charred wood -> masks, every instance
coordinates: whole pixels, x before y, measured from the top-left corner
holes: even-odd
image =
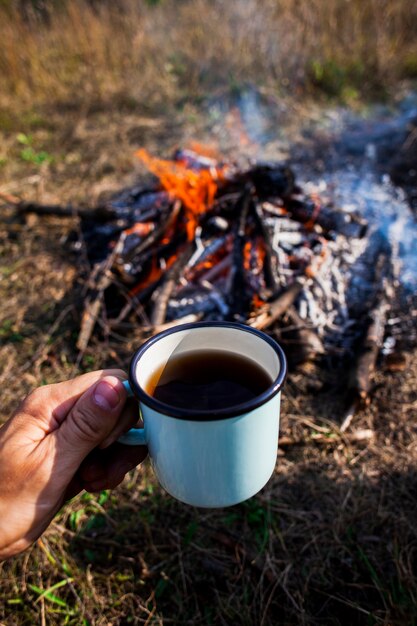
[[[256,225],[262,237],[265,251],[264,267],[263,268],[266,287],[270,289],[274,292],[277,288],[278,284],[276,279],[277,273],[274,269],[273,262],[274,257],[272,244],[268,230],[264,223],[261,209],[258,204],[256,202],[252,203],[253,213]]]
[[[246,228],[252,202],[253,202],[253,185],[247,184],[237,203],[236,209],[238,213],[239,219],[233,243],[233,253],[231,284],[229,299],[229,307],[234,319],[242,319],[245,314],[249,309],[251,296],[248,292],[245,276],[244,263],[244,247],[246,240]]]
[[[29,213],[33,213],[42,216],[73,217],[92,218],[96,221],[105,221],[112,219],[116,216],[115,210],[111,206],[106,204],[89,208],[76,207],[72,205],[49,204],[43,204],[30,201],[26,201],[10,194],[0,193],[0,199],[14,207],[19,214],[23,215]]]
[[[290,359],[292,364],[296,365],[313,360],[325,353],[325,350],[322,341],[315,331],[309,326],[303,318],[302,319],[293,305],[286,311],[284,320],[290,327],[286,330],[282,330],[281,336],[283,343],[287,345],[291,344]]]
[[[316,224],[320,225],[327,233],[333,231],[343,234],[348,237],[356,237],[361,238],[365,236],[367,229],[367,222],[359,216],[353,213],[348,213],[340,211],[333,207],[323,206],[310,199],[302,197],[298,197],[294,195],[285,200],[285,208],[294,219],[311,228]]]
[[[166,273],[164,279],[163,283],[155,298],[155,303],[151,317],[151,322],[153,326],[159,326],[165,322],[166,314],[169,300],[192,254],[192,245],[188,244],[183,252]]]
[[[253,185],[257,196],[261,199],[266,199],[270,197],[284,196],[288,196],[294,191],[295,177],[291,168],[280,163],[270,162],[265,163],[257,163],[247,170],[242,172],[237,172],[229,179],[228,184],[230,186],[236,185],[240,186],[244,183],[249,183]]]
[[[136,246],[131,249],[128,254],[124,257],[123,262],[130,262],[133,258],[138,256],[150,247],[160,239],[175,222],[181,209],[181,201],[176,200],[166,220],[156,228],[143,240]]]
[[[112,282],[112,271],[115,260],[123,244],[124,235],[122,234],[108,259],[94,267],[92,275],[90,278],[94,286],[90,291],[85,300],[84,309],[81,322],[81,328],[77,342],[77,349],[82,352],[86,349],[95,325],[98,319],[103,302],[105,291]]]
[[[351,374],[349,386],[353,401],[367,402],[369,393],[371,386],[377,359],[383,340],[388,309],[388,302],[384,297],[369,314],[369,324],[355,365]]]
[[[256,316],[248,321],[248,324],[253,327],[262,330],[267,329],[287,311],[295,301],[302,290],[304,286],[305,281],[298,279],[284,291],[262,311]]]

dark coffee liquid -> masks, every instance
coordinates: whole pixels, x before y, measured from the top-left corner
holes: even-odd
[[[272,384],[272,380],[268,373],[254,361],[245,357],[228,352],[215,350],[193,351],[172,358],[153,375],[146,386],[147,393],[158,400],[175,407],[197,410],[213,410],[235,406],[253,399],[261,394]]]

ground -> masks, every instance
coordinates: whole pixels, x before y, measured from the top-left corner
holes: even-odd
[[[1,589],[0,618],[1,624],[165,624],[274,625],[377,624],[410,626],[417,623],[417,482],[417,351],[410,345],[405,351],[406,369],[393,373],[381,363],[376,375],[371,403],[357,414],[346,434],[339,431],[340,404],[332,392],[334,374],[313,367],[291,372],[283,393],[280,449],[274,475],[259,495],[240,505],[220,511],[202,511],[176,502],[158,486],[147,463],[130,474],[117,490],[94,495],[82,494],[65,506],[41,539],[23,555],[0,565]],[[77,225],[77,218],[43,218],[29,215],[19,220],[5,202],[0,225],[0,347],[1,419],[5,421],[21,398],[35,386],[67,378],[78,373],[111,364],[126,367],[136,340],[134,336],[122,341],[95,337],[81,358],[75,347],[82,307],[83,289],[78,256],[69,253],[65,238]],[[132,153],[141,144],[160,154],[192,137],[205,141],[221,140],[228,151],[237,137],[227,136],[190,107],[171,117],[146,117],[131,111],[102,110],[87,112],[55,111],[2,133],[2,192],[44,202],[95,204],[101,195],[130,184],[141,173]]]

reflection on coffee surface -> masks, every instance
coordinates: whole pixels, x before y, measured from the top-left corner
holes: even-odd
[[[187,352],[171,358],[152,375],[146,386],[147,393],[162,402],[175,407],[197,410],[213,410],[235,406],[251,400],[263,393],[273,383],[270,375],[259,365],[254,361],[246,357],[229,352],[216,350]]]

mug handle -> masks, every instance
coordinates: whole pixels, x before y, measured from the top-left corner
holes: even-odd
[[[128,445],[147,445],[145,431],[143,428],[133,428],[128,431],[119,437],[117,441],[123,444]],[[134,395],[128,380],[123,381],[123,385],[127,393],[128,397],[132,397]]]

